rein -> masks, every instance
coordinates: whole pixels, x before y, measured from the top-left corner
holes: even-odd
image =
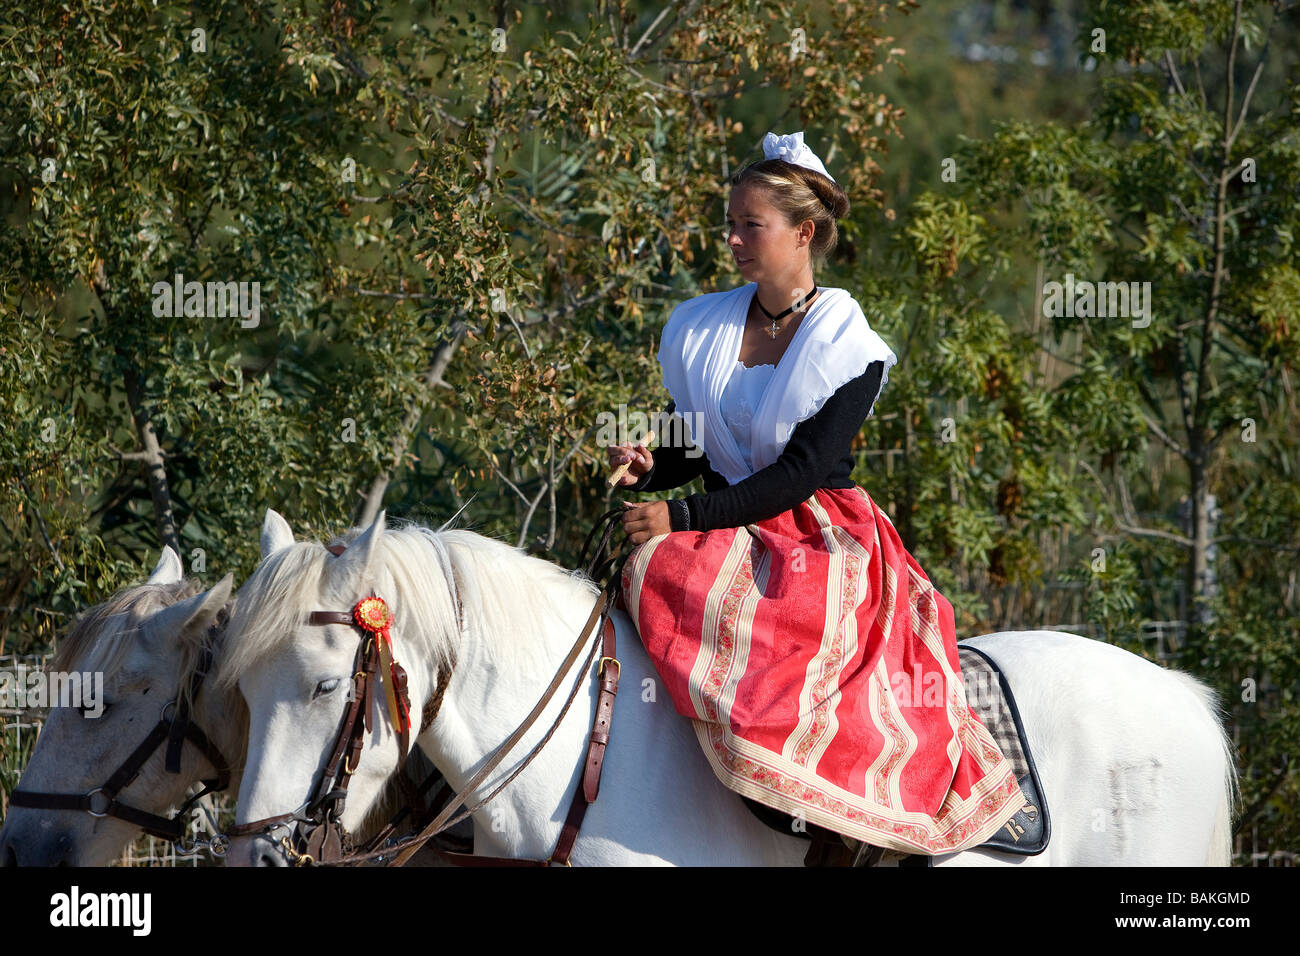
[[[601,524],[605,526],[587,569],[588,576],[596,580],[609,576],[578,639],[533,710],[511,736],[503,742],[481,768],[416,837],[398,846],[399,852],[387,865],[402,866],[430,839],[488,803],[524,769],[554,734],[583,684],[577,682],[551,727],[520,764],[493,792],[453,821],[448,819],[528,731],[556,693],[564,676],[576,661],[598,619],[601,623],[603,653],[598,671],[602,681],[581,784],[575,793],[555,850],[546,860],[522,860],[450,853],[435,846],[435,852],[451,863],[474,866],[533,866],[566,865],[588,805],[596,800],[612,718],[612,709],[621,670],[616,654],[615,631],[609,616],[610,595],[616,593],[622,567],[628,555],[609,555],[607,545],[625,510],[617,507],[598,516],[584,543],[579,563],[585,563],[588,549]],[[614,664],[612,676],[606,664]]]
[[[599,622],[600,641],[589,650],[588,667],[600,649],[598,701],[580,786],[576,790],[554,851],[546,860],[503,858],[451,852],[433,844],[433,850],[447,862],[468,866],[534,866],[567,865],[588,805],[596,800],[621,667],[616,656],[616,639],[609,609],[626,556],[608,556],[608,542],[624,510],[618,507],[600,515],[584,542],[581,560],[585,562],[588,549],[600,525],[606,525],[587,572],[594,579],[612,570],[577,640],[532,712],[459,791],[444,803],[436,800],[437,816],[415,836],[386,847],[344,854],[341,818],[349,776],[356,770],[365,732],[370,731],[376,661],[387,640],[388,615],[382,629],[375,629],[362,618],[362,606],[368,601],[384,602],[376,597],[363,598],[351,612],[315,611],[308,617],[311,624],[347,623],[365,631],[355,660],[353,700],[342,720],[332,755],[314,789],[305,818],[296,811],[231,827],[226,835],[232,837],[263,833],[297,822],[311,824],[310,835],[293,843],[282,837],[278,844],[297,865],[350,865],[387,857],[389,866],[401,866],[434,837],[474,813],[501,792],[529,764],[558,728],[585,681],[577,681],[552,725],[515,770],[487,796],[452,820],[452,815],[499,764],[539,718],[588,643],[593,627]],[[440,671],[438,685],[423,713],[422,731],[431,726],[451,674],[448,668],[445,678]],[[392,660],[393,688],[402,697],[405,691],[404,671]],[[407,727],[399,718],[396,725],[404,759],[408,752]],[[401,815],[371,841],[371,847],[388,835]],[[389,695],[389,718],[410,708],[396,706]],[[337,786],[332,786],[341,756],[343,775]],[[344,552],[345,545],[328,547],[335,557]]]
[[[192,807],[205,795],[227,789],[231,774],[229,764],[222,753],[193,721],[187,702],[196,699],[212,662],[212,644],[205,643],[199,663],[190,680],[188,699],[181,691],[162,708],[159,721],[147,737],[125,760],[104,784],[84,794],[67,794],[14,790],[9,797],[9,806],[37,809],[84,811],[97,818],[112,817],[136,826],[145,832],[178,845],[183,852],[192,852],[182,844]],[[179,773],[182,747],[186,739],[198,748],[217,772],[216,779],[203,780],[204,787],[185,801],[172,817],[147,812],[119,801],[116,796],[133,782],[158,748],[166,744],[165,768],[168,773]],[[225,844],[214,838],[210,846],[215,855],[223,855]]]

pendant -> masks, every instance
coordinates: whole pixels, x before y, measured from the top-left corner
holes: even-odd
[[[778,334],[779,330],[774,321],[768,334],[769,334],[770,338],[774,340]]]

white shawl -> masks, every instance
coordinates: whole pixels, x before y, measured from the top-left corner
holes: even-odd
[[[750,441],[753,472],[745,465],[743,455],[719,409],[723,391],[739,359],[746,315],[757,284],[749,283],[731,291],[701,295],[677,305],[664,328],[657,357],[663,370],[663,381],[687,427],[688,438],[705,452],[710,466],[733,485],[778,460],[796,425],[817,412],[832,393],[864,372],[872,361],[885,361],[885,372],[872,407],[888,380],[888,368],[897,363],[897,356],[870,326],[856,300],[843,289],[822,287],[773,373],[752,419]]]

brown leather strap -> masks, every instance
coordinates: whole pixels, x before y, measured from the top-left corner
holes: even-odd
[[[598,672],[601,684],[583,781],[584,796],[587,803],[593,803],[597,799],[604,755],[608,744],[613,711],[614,700],[618,691],[621,666],[618,660],[615,630],[612,620],[607,615],[604,625],[605,638]]]
[[[342,776],[338,783],[338,789],[345,791],[356,768],[364,745],[365,735],[372,723],[371,713],[377,665],[377,656],[371,636],[367,633],[362,639],[354,664],[354,692],[341,724],[335,747],[322,775],[312,803],[315,804],[327,797],[334,789],[342,761]]]
[[[523,733],[553,694],[557,684],[572,662],[572,658],[581,645],[575,647],[530,717],[492,756],[487,763],[447,806],[441,798],[434,804],[443,808],[419,835],[394,848],[374,849],[348,855],[339,863],[352,865],[384,856],[389,866],[400,866],[426,845],[443,860],[453,865],[477,867],[540,867],[561,864],[567,865],[588,805],[595,800],[598,793],[604,755],[609,742],[614,700],[617,693],[621,667],[617,659],[616,632],[608,613],[606,593],[602,592],[582,632],[583,639],[590,632],[593,622],[601,625],[601,657],[597,666],[601,683],[588,746],[581,786],[576,789],[555,850],[547,860],[494,857],[448,851],[430,841],[444,828],[451,813],[481,781]],[[555,730],[554,725],[541,742],[523,761],[524,767]],[[567,703],[556,725],[567,709]]]
[[[370,715],[378,656],[370,635],[365,634],[354,657],[353,693],[342,718],[333,751],[311,795],[306,809],[309,816],[325,827],[337,827],[337,817],[341,815],[340,798],[344,799],[352,773],[356,768],[371,720]],[[277,825],[300,819],[294,811],[233,826],[226,831],[226,836],[235,837],[267,832]],[[341,612],[313,612],[311,618],[324,617],[331,619],[312,623],[340,623],[336,616]],[[327,801],[335,804],[334,808],[325,808]],[[352,623],[349,615],[346,623]],[[343,771],[340,779],[340,764]]]
[[[567,865],[588,806],[597,799],[605,752],[610,738],[614,699],[617,693],[621,666],[617,659],[616,633],[611,618],[606,614],[604,618],[602,655],[598,671],[601,683],[581,784],[576,790],[556,847],[548,863]]]
[[[617,659],[616,631],[608,614],[602,614],[602,654],[598,670],[601,683],[580,786],[576,790],[554,851],[548,860],[517,859],[454,853],[435,846],[434,851],[447,862],[460,866],[485,867],[503,867],[567,865],[588,807],[597,798],[605,753],[610,737],[614,700],[617,693],[621,666]]]
[[[296,811],[241,824],[233,825],[225,829],[225,835],[231,838],[266,832],[274,828],[278,824],[295,820],[297,816]]]
[[[352,613],[343,611],[315,611],[309,614],[308,624],[315,625],[341,624],[350,626],[354,625],[355,621]]]

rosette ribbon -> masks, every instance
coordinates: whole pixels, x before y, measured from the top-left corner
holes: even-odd
[[[379,652],[381,680],[384,686],[388,711],[392,724],[398,733],[404,735],[410,727],[410,708],[406,673],[395,658],[390,630],[393,622],[393,616],[385,601],[377,596],[370,596],[360,600],[353,609],[353,616],[358,626],[372,635]]]

